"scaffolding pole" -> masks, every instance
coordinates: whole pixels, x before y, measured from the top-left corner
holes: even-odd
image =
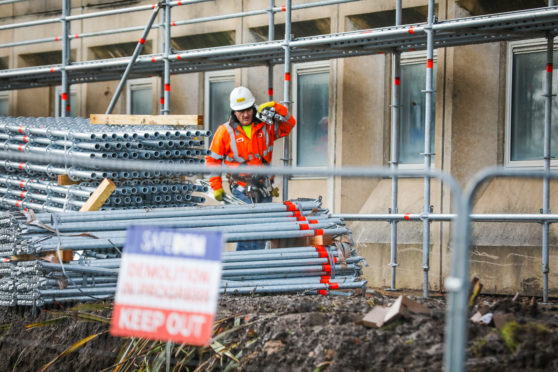
[[[66,67],[70,64],[70,42],[69,38],[70,28],[70,23],[67,18],[70,14],[71,5],[70,4],[70,0],[63,0],[63,15],[62,15],[63,35],[61,77],[61,85],[62,89],[61,96],[55,98],[59,101],[55,103],[60,107],[59,113],[61,117],[69,116],[70,110],[68,75]]]
[[[170,112],[170,65],[169,56],[171,53],[171,9],[170,2],[166,0],[164,11],[164,44],[163,42],[164,49],[163,53],[164,69],[163,75],[164,79],[163,88],[163,106],[161,111],[163,115],[168,115]]]
[[[392,53],[392,93],[391,112],[392,116],[391,125],[391,162],[390,167],[395,173],[398,169],[399,153],[399,138],[400,116],[400,52],[394,49]],[[391,226],[391,238],[390,261],[389,265],[391,268],[391,286],[388,290],[396,290],[396,282],[397,256],[397,220],[392,220],[390,224]],[[392,177],[392,197],[390,213],[394,214],[398,214],[398,177]],[[396,0],[395,24],[397,26],[401,25],[402,0]]]
[[[268,41],[273,41],[275,37],[274,26],[275,22],[274,21],[274,6],[275,8],[274,0],[269,0],[269,8],[268,13],[269,11],[268,34]],[[274,84],[273,83],[273,65],[270,63],[268,63],[268,89],[267,93],[268,97],[268,101],[273,101],[273,94],[274,96],[273,88]]]
[[[433,105],[432,98],[434,93],[433,88],[433,31],[434,9],[434,0],[428,0],[428,16],[427,25],[425,29],[427,40],[426,82],[425,97],[425,131],[424,136],[425,140],[424,145],[424,168],[426,172],[430,171],[432,158],[430,129],[432,125],[432,117],[431,113]],[[427,216],[432,212],[430,200],[431,184],[430,177],[426,176],[424,179],[424,203],[423,212],[426,216],[423,222],[423,297],[427,299],[429,283],[428,281],[429,267],[430,243],[430,221]]]
[[[552,85],[553,77],[553,42],[554,36],[550,31],[547,35],[546,72],[545,79],[546,77],[545,112],[544,139],[544,170],[546,175],[550,172],[551,158],[551,138],[552,116],[552,105],[553,89]],[[543,286],[543,302],[548,303],[548,286],[549,264],[549,221],[543,221],[542,226],[542,264]],[[547,177],[543,177],[543,206],[540,213],[545,214],[551,214],[550,205],[550,179]],[[549,0],[549,6],[553,6],[553,0]]]
[[[111,114],[112,111],[117,101],[126,81],[129,74],[138,56],[141,52],[146,39],[148,34],[155,19],[160,9],[160,5],[156,4],[149,20],[139,41],[129,62],[124,73],[107,109],[106,114]]]
[[[290,92],[291,86],[291,59],[290,55],[291,29],[291,0],[287,0],[285,8],[285,33],[284,48],[285,52],[284,63],[285,67],[284,80],[284,104],[290,112],[292,108]],[[284,137],[284,150],[283,163],[284,167],[289,167],[290,159],[289,137]],[[288,200],[288,175],[283,175],[283,201]]]

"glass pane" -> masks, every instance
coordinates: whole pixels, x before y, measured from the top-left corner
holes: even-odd
[[[426,95],[422,92],[425,88],[426,83],[426,69],[425,64],[410,64],[401,66],[401,118],[399,136],[399,162],[402,164],[422,164],[425,158],[420,154],[424,153],[425,129],[425,107]],[[436,100],[434,94],[431,114],[432,122],[430,130],[431,140],[431,153],[434,148],[435,120],[435,112]],[[436,90],[436,63],[434,63],[433,85],[433,89]]]
[[[8,116],[9,107],[8,102],[9,104],[9,101],[7,97],[5,98],[0,98],[0,116]]]
[[[152,90],[150,86],[145,88],[137,89],[131,89],[131,114],[150,115],[152,114]]]
[[[511,128],[511,150],[510,157],[512,161],[542,159],[544,150],[544,127],[545,117],[544,113],[545,101],[545,78],[546,52],[536,52],[538,53],[516,54],[513,58]],[[552,116],[553,120],[551,142],[552,156],[556,156],[558,152],[558,119],[558,106],[554,98],[552,105]],[[558,80],[553,78],[553,93],[558,90]],[[558,53],[554,51],[554,58],[558,58]]]
[[[329,72],[323,72],[312,74],[302,74],[298,76],[297,95],[297,165],[306,167],[327,166],[328,158],[328,127],[329,95]]]
[[[209,116],[208,120],[209,126],[209,130],[214,133],[218,126],[224,123],[229,119],[230,113],[229,98],[230,92],[234,89],[235,85],[234,80],[229,81],[214,81],[209,83]],[[208,140],[211,141],[212,138]]]

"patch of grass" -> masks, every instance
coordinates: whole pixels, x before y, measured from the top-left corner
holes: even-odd
[[[511,352],[515,353],[523,341],[522,336],[529,334],[533,335],[537,337],[549,332],[549,329],[542,325],[537,323],[520,324],[515,321],[510,321],[503,327],[500,333],[503,340],[506,345]]]
[[[487,344],[486,338],[479,338],[481,339],[477,339],[471,348],[471,351],[474,357],[476,358],[480,358],[482,355],[481,351],[483,347]]]

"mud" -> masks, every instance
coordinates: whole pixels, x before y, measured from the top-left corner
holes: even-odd
[[[361,318],[376,305],[390,305],[400,293],[371,291],[364,297],[290,295],[292,296],[223,296],[219,302],[212,347],[196,348],[177,345],[172,349],[171,368],[175,370],[280,371],[442,371],[445,306],[445,298],[440,294],[427,299],[409,294],[410,298],[425,305],[433,311],[428,315],[413,314],[410,318],[400,318],[379,329],[369,328],[360,323]],[[120,353],[127,345],[128,340],[110,336],[108,332],[111,309],[108,304],[93,309],[81,308],[77,311],[55,306],[35,314],[31,309],[0,309],[0,370],[34,371],[39,370],[55,358],[60,357],[47,371],[88,371],[113,370]],[[467,356],[467,371],[540,371],[558,370],[558,357],[555,350],[558,343],[558,307],[539,304],[532,298],[482,297],[470,312],[494,313],[500,327],[470,322]],[[165,364],[161,364],[164,344],[149,342],[122,370],[146,370],[146,364],[152,370],[158,366],[164,372]],[[72,344],[88,336],[101,334],[67,356],[59,357]],[[31,324],[42,326],[27,328]]]

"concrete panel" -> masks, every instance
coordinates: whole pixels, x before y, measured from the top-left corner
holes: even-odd
[[[450,170],[451,174],[463,185],[477,172],[486,167],[496,165],[498,160],[498,149],[495,145],[500,137],[499,132],[503,126],[499,105],[504,103],[504,95],[500,88],[499,82],[500,72],[500,43],[495,43],[461,47],[453,49],[453,77],[452,115],[451,119],[452,131],[451,161]]]
[[[542,279],[541,248],[536,246],[511,247],[507,246],[477,246],[472,247],[470,274],[479,278],[483,286],[483,293],[496,293],[513,294],[518,292],[522,295],[535,296],[542,296]],[[558,296],[558,247],[552,245],[550,253],[549,296]]]
[[[17,91],[16,110],[18,116],[40,117],[47,116],[54,116],[54,105],[52,101],[53,93],[52,88],[46,87],[42,87],[40,88],[34,88]]]

